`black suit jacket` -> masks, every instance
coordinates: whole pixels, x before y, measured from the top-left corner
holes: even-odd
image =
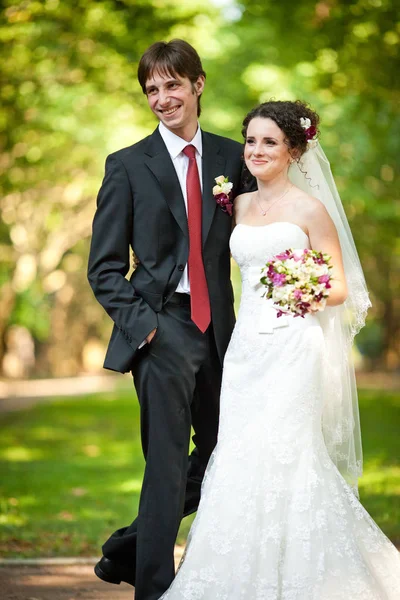
[[[106,161],[105,177],[98,195],[89,261],[88,278],[96,298],[115,322],[104,363],[105,368],[125,372],[132,369],[138,347],[146,337],[158,324],[157,315],[177,287],[188,259],[188,230],[186,209],[178,178],[168,151],[157,128],[153,134],[130,147],[111,154]],[[212,193],[215,176],[224,175],[233,183],[233,197],[242,192],[241,178],[242,170],[242,145],[234,141],[202,131],[203,154],[202,159],[203,182],[202,229],[203,257],[210,298],[213,330],[219,355],[222,362],[234,324],[233,294],[230,278],[230,260],[229,239],[231,232],[231,218],[218,206]],[[129,280],[125,277],[129,271],[130,247],[141,261]]]

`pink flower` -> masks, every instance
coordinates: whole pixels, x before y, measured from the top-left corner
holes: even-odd
[[[319,277],[318,278],[318,283],[325,284],[325,286],[328,290],[329,289],[331,288],[330,281],[330,275],[326,274]]]
[[[314,255],[313,258],[314,263],[319,264],[325,264],[325,261],[323,256],[320,252],[318,255]]]
[[[277,254],[275,258],[279,260],[285,260],[289,258],[292,258],[292,254],[290,250],[285,250],[285,251],[279,254]]]
[[[286,274],[274,273],[273,278],[272,276],[273,283],[276,287],[280,287],[284,285],[286,281]]]
[[[301,299],[302,295],[302,291],[299,289],[295,289],[293,293],[294,297],[298,300],[299,299]]]
[[[311,140],[315,137],[317,132],[316,127],[312,125],[307,129],[305,131],[307,141],[310,140]]]
[[[230,198],[227,194],[222,193],[215,195],[215,197],[216,201],[223,211],[228,213],[230,217],[231,215],[232,217],[232,212],[233,204]]]

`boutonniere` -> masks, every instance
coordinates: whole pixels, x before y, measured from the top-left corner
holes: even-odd
[[[226,212],[232,217],[232,210],[233,206],[232,197],[232,193],[233,183],[228,181],[230,180],[223,175],[221,175],[215,178],[216,185],[214,186],[212,191],[217,203],[225,213]]]

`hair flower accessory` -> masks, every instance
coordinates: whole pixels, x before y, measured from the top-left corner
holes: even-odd
[[[214,186],[212,191],[217,203],[225,213],[226,212],[232,217],[232,210],[233,206],[232,197],[232,193],[233,183],[228,181],[230,180],[223,175],[221,175],[215,178],[216,185]]]
[[[301,117],[300,120],[301,127],[305,130],[306,137],[308,146],[311,147],[315,147],[317,143],[317,131],[316,127],[312,124],[310,119]]]

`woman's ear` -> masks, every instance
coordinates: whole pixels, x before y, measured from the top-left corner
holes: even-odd
[[[296,148],[294,148],[289,150],[290,157],[289,162],[290,164],[294,162],[299,160],[301,155],[300,151]]]

